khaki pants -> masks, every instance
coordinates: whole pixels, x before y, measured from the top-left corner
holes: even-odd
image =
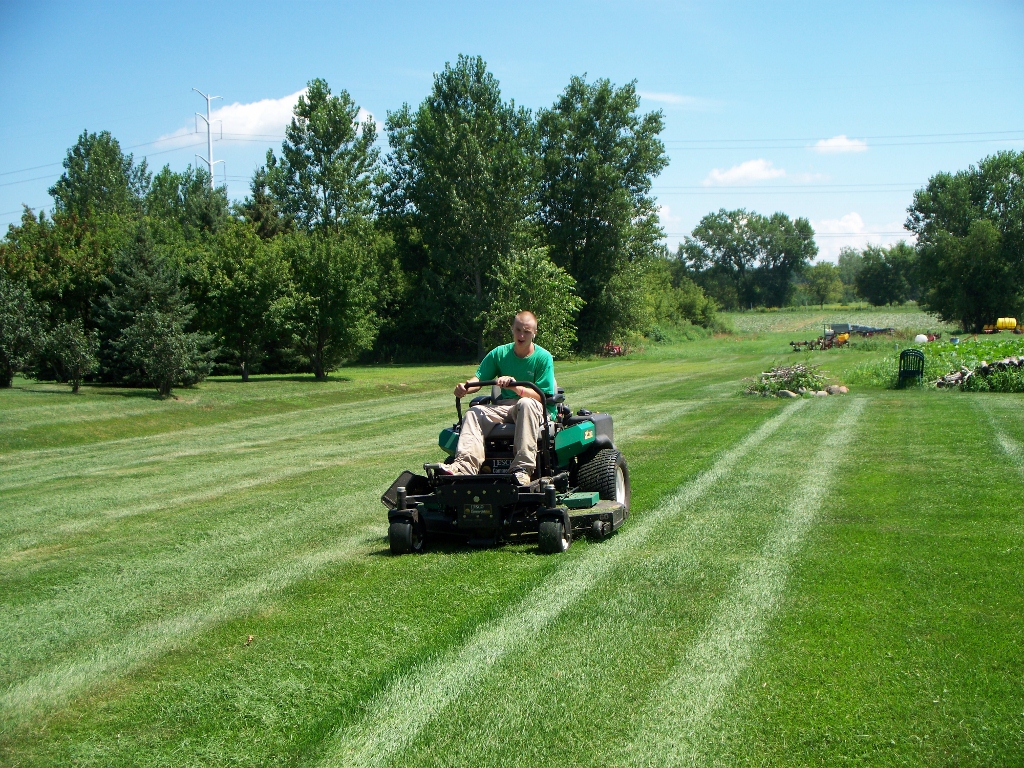
[[[516,423],[514,443],[515,454],[510,469],[510,473],[523,472],[531,476],[535,468],[538,443],[544,419],[542,403],[525,397],[513,403],[503,405],[501,400],[495,405],[477,405],[469,409],[463,420],[455,461],[449,467],[454,474],[477,474],[485,456],[484,442],[494,425],[502,423]]]

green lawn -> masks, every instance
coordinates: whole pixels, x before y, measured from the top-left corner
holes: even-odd
[[[604,542],[576,541],[565,556],[540,556],[529,542],[483,552],[446,544],[420,556],[392,557],[387,552],[385,511],[377,498],[400,470],[438,459],[437,432],[455,418],[451,388],[472,366],[350,368],[319,385],[303,376],[212,380],[163,402],[144,391],[85,386],[82,392],[17,380],[0,402],[0,765],[552,765],[1024,765],[1024,611],[1021,483],[1024,478],[1024,396],[854,388],[849,396],[785,401],[741,396],[741,380],[793,355],[786,344],[795,330],[814,329],[821,312],[734,315],[735,336],[651,348],[636,358],[558,364],[556,371],[572,405],[611,411],[633,480],[633,514],[620,532]],[[855,349],[820,353],[813,359],[838,378],[882,352]],[[934,320],[910,311],[902,328],[921,330]]]

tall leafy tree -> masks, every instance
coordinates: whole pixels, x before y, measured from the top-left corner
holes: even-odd
[[[43,321],[44,308],[37,303],[24,283],[12,280],[0,270],[0,388],[9,388],[12,384],[14,374],[22,370],[29,365],[43,338]]]
[[[152,220],[155,227],[163,232],[163,239],[172,240],[179,237],[188,242],[211,236],[224,227],[230,218],[230,210],[225,187],[211,189],[209,173],[206,169],[188,166],[184,172],[178,173],[165,166],[153,179],[145,200],[145,210]]]
[[[443,340],[485,353],[484,315],[494,298],[493,266],[516,250],[523,250],[535,242],[530,226],[536,210],[536,140],[530,112],[502,100],[499,85],[480,57],[460,56],[454,66],[449,64],[435,77],[432,91],[415,112],[408,105],[388,115],[387,130],[392,153],[388,160],[389,180],[383,191],[383,206],[389,217],[416,230],[412,240],[425,262],[412,266],[416,274],[416,291],[429,299],[419,316]]]
[[[958,321],[964,329],[978,331],[1001,316],[1017,314],[1024,309],[1024,152],[1006,151],[985,158],[977,165],[955,174],[939,173],[932,177],[925,188],[917,191],[908,212],[907,229],[916,233],[923,306],[948,321]]]
[[[575,350],[577,334],[575,317],[583,302],[575,293],[575,280],[549,259],[544,248],[536,247],[523,251],[516,251],[495,263],[492,268],[495,285],[494,300],[485,313],[485,332],[488,345],[495,346],[508,342],[510,326],[516,314],[523,310],[531,310],[538,320],[538,332],[535,341],[557,358],[564,358]]]
[[[373,343],[379,324],[376,308],[380,300],[380,273],[390,240],[379,234],[373,218],[376,199],[374,192],[380,153],[375,147],[376,125],[371,118],[358,122],[359,108],[345,90],[333,95],[326,81],[314,79],[297,102],[279,157],[268,151],[267,164],[253,178],[253,196],[244,206],[245,215],[260,226],[264,236],[272,236],[294,226],[293,233],[283,236],[282,249],[291,271],[292,293],[288,299],[288,320],[294,346],[309,362],[319,380],[340,362],[353,358]],[[262,197],[264,183],[273,201]]]
[[[36,214],[26,208],[19,225],[10,227],[0,247],[0,262],[7,273],[25,282],[34,297],[48,308],[47,325],[57,329],[77,328],[80,322],[84,333],[95,327],[94,307],[104,288],[104,279],[110,274],[115,254],[129,245],[144,209],[144,202],[151,180],[145,160],[136,164],[131,154],[125,154],[109,132],[91,133],[85,130],[66,154],[62,176],[49,190],[54,200],[53,215]],[[65,369],[63,359],[55,352],[61,345],[45,344],[35,360],[35,374],[47,378],[61,378]],[[69,331],[60,337],[71,344],[74,335]]]
[[[913,248],[903,240],[889,248],[868,245],[862,252],[862,261],[856,279],[857,292],[870,303],[877,306],[892,304],[901,304],[917,296],[917,257]]]
[[[808,268],[805,273],[807,291],[819,304],[823,310],[824,303],[836,301],[841,298],[843,291],[843,283],[840,276],[840,268],[836,265],[829,262],[823,261]]]
[[[856,289],[856,283],[857,277],[863,265],[863,256],[856,248],[845,246],[840,249],[837,263],[840,278],[843,284],[842,302],[853,302],[859,295]]]
[[[282,252],[280,240],[265,240],[259,237],[257,229],[247,222],[233,221],[222,230],[212,247],[213,252],[208,264],[209,275],[206,296],[207,315],[204,324],[220,336],[222,352],[228,353],[239,367],[243,381],[248,381],[249,375],[262,361],[267,343],[278,336],[283,327],[290,293],[290,267]]]
[[[351,224],[358,225],[373,212],[373,182],[379,159],[379,150],[375,148],[376,124],[369,116],[361,124],[358,120],[359,108],[345,90],[333,95],[327,83],[320,78],[309,82],[306,93],[299,98],[278,159],[269,151],[266,166],[254,179],[254,183],[264,178],[283,212],[306,230],[340,230]]]
[[[817,252],[813,230],[805,218],[791,219],[786,214],[776,213],[769,217],[741,209],[730,211],[721,209],[703,217],[682,246],[681,253],[696,276],[698,282],[725,304],[731,298],[741,307],[764,306],[785,306],[793,293],[793,275],[800,275]],[[716,296],[716,286],[731,284],[731,292]]]
[[[103,214],[132,215],[139,213],[142,200],[148,189],[150,178],[145,159],[136,165],[131,154],[124,155],[117,140],[109,132],[91,133],[84,130],[77,142],[68,152],[63,164],[65,170],[59,180],[49,191],[55,202],[55,213],[71,214],[84,219]]]
[[[389,239],[365,224],[361,231],[342,236],[329,232],[298,232],[285,236],[282,243],[284,254],[291,266],[292,291],[288,299],[287,313],[295,346],[308,360],[318,381],[325,379],[328,372],[343,361],[352,359],[372,345],[378,329],[379,319],[376,310],[382,253],[390,249]]]
[[[579,316],[580,342],[584,349],[596,349],[619,332],[644,330],[632,327],[638,316],[625,295],[612,295],[617,286],[631,283],[624,274],[636,271],[636,264],[654,256],[663,235],[651,191],[652,180],[669,164],[659,137],[664,125],[660,111],[641,115],[634,82],[617,88],[604,78],[588,84],[584,78],[574,77],[550,110],[541,110],[537,120],[543,171],[540,187],[540,218],[552,260],[573,275],[584,303]]]

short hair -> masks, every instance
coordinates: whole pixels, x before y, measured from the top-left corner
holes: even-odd
[[[536,316],[531,310],[521,310],[513,317],[512,324],[514,325],[515,320],[519,319],[522,321],[529,319],[533,321],[534,330],[537,330],[539,324]]]

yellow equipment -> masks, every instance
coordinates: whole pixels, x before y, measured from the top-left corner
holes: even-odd
[[[1017,326],[1017,320],[1014,318],[998,318],[995,328],[998,330],[1015,330]]]

